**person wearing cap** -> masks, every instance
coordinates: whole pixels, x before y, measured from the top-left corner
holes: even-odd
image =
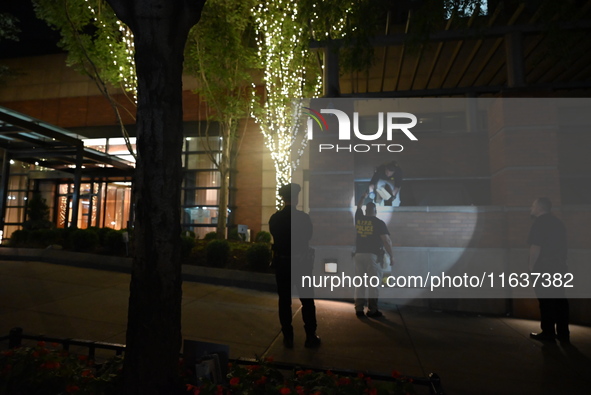
[[[299,184],[291,183],[282,186],[279,190],[279,194],[285,203],[284,207],[270,217],[269,224],[270,233],[273,237],[273,264],[275,268],[278,299],[279,318],[285,347],[293,349],[294,339],[294,333],[292,323],[292,265],[295,272],[304,275],[311,275],[313,266],[313,255],[309,246],[309,242],[312,236],[313,228],[309,215],[297,209],[298,197],[301,188]],[[300,290],[300,299],[302,306],[302,315],[306,337],[304,345],[309,348],[319,347],[321,340],[316,334],[317,325],[314,298],[303,297]]]
[[[380,219],[376,217],[376,205],[372,202],[368,203],[364,214],[362,210],[363,203],[369,194],[367,192],[362,195],[357,204],[357,209],[355,215],[356,237],[356,247],[354,259],[355,265],[355,275],[358,277],[378,277],[381,285],[382,270],[378,258],[384,249],[389,254],[391,263],[394,264],[390,235],[386,224]],[[374,318],[379,318],[384,315],[378,310],[378,302],[379,288],[375,287],[356,287],[354,295],[354,304],[357,317],[365,317],[364,307],[368,306],[367,317]]]
[[[398,165],[396,161],[392,161],[378,167],[370,181],[368,190],[369,192],[369,196],[376,204],[380,204],[383,200],[385,206],[400,206],[400,197],[399,195],[403,179],[403,174],[402,170]]]

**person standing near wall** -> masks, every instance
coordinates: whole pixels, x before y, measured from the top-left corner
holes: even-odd
[[[384,247],[390,258],[391,264],[394,264],[391,241],[387,227],[383,221],[376,217],[376,206],[372,201],[366,205],[366,211],[364,216],[361,206],[368,195],[366,191],[357,203],[357,209],[355,215],[356,237],[355,266],[355,275],[361,277],[367,276],[370,277],[374,276],[379,278],[381,285],[382,271],[378,258]],[[359,317],[365,316],[364,309],[367,304],[368,309],[367,317],[374,318],[382,317],[383,315],[378,309],[378,302],[379,288],[375,287],[356,287],[354,299],[356,315]]]
[[[566,230],[562,221],[554,216],[551,212],[552,205],[550,199],[543,197],[534,200],[531,209],[531,215],[534,219],[527,241],[530,246],[529,253],[529,267],[531,272],[544,274],[567,273],[567,243]],[[544,286],[544,281],[539,281],[535,288],[538,299],[541,319],[541,332],[529,334],[531,338],[543,341],[552,341],[556,338],[562,342],[569,343],[569,304],[564,293],[564,288]]]
[[[294,333],[292,323],[292,265],[295,272],[304,275],[308,275],[312,273],[314,258],[308,243],[312,237],[313,227],[309,215],[297,209],[298,197],[301,188],[299,184],[293,183],[282,186],[279,190],[279,194],[285,202],[283,209],[272,215],[269,221],[269,228],[273,238],[273,264],[276,274],[277,293],[279,298],[278,303],[279,317],[283,338],[284,347],[293,348],[294,342]],[[317,325],[314,298],[304,298],[300,296],[302,307],[302,316],[306,334],[305,347],[312,348],[320,346],[322,340],[316,334]]]

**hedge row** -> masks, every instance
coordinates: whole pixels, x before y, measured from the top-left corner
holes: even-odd
[[[261,231],[256,235],[254,243],[233,240],[217,239],[214,231],[208,234],[201,240],[196,240],[192,234],[185,234],[181,236],[181,253],[185,263],[221,268],[243,269],[268,273],[272,257],[271,246],[271,235],[267,232]],[[65,249],[82,252],[101,253],[116,255],[122,255],[126,253],[126,247],[123,234],[128,231],[108,228],[100,228],[93,227],[86,229],[67,228],[28,230],[18,230],[13,232],[8,244],[13,247],[36,248],[44,248],[57,245]]]
[[[126,230],[116,230],[108,227],[102,228],[93,227],[86,229],[68,228],[25,230],[18,230],[12,233],[9,243],[11,247],[40,248],[44,248],[54,245],[58,245],[66,249],[82,252],[101,252],[118,255],[126,253],[126,247],[123,236]]]

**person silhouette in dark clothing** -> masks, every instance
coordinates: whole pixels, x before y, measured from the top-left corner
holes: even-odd
[[[544,274],[567,273],[567,243],[566,230],[562,221],[550,213],[552,205],[550,199],[543,197],[534,200],[531,209],[531,216],[535,218],[530,230],[527,242],[530,246],[529,255],[530,272]],[[541,319],[541,333],[531,333],[530,337],[537,340],[553,342],[555,338],[562,342],[569,343],[569,304],[564,292],[564,288],[543,286],[544,281],[539,281],[535,288],[538,299]]]
[[[275,268],[277,285],[279,318],[283,335],[283,343],[288,348],[293,348],[294,340],[294,335],[292,323],[292,269],[296,276],[312,274],[313,264],[313,255],[309,245],[313,230],[312,224],[309,215],[297,209],[298,197],[301,188],[298,184],[293,183],[282,186],[279,190],[279,194],[284,201],[285,205],[281,210],[272,215],[269,221],[269,228],[273,238],[273,264]],[[301,297],[302,293],[300,289],[301,281],[296,281],[296,287],[300,292],[300,299],[302,306],[302,316],[306,334],[305,347],[313,348],[319,346],[321,342],[320,338],[316,335],[317,324],[314,299]]]

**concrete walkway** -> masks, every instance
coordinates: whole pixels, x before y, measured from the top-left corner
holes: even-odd
[[[317,301],[318,333],[324,342],[319,349],[311,350],[303,348],[304,336],[298,302],[294,301],[296,344],[293,350],[283,348],[276,310],[276,296],[271,293],[192,282],[184,282],[182,331],[184,338],[230,345],[230,357],[273,356],[276,361],[297,363],[318,367],[367,370],[389,374],[394,369],[408,375],[425,377],[432,371],[441,377],[446,394],[590,394],[589,376],[591,369],[591,328],[573,325],[571,329],[571,345],[547,344],[529,339],[527,333],[538,330],[539,322],[519,319],[431,311],[427,309],[382,303],[381,309],[386,316],[378,320],[356,317],[351,302]],[[28,261],[0,261],[0,334],[7,334],[12,327],[20,326],[29,334],[43,334],[49,336],[125,343],[129,274]]]

